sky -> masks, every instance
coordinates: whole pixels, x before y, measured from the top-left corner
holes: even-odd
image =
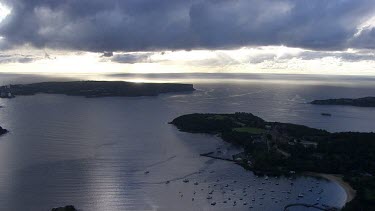
[[[214,73],[276,73],[344,75],[375,75],[375,0],[370,0],[0,0],[0,72],[105,73],[182,73],[191,72]]]

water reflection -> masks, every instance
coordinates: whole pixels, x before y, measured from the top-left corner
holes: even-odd
[[[322,203],[335,206],[342,206],[346,199],[345,191],[336,184],[328,181],[309,178],[260,178],[236,165],[201,157],[199,154],[220,148],[230,153],[238,150],[214,136],[182,133],[167,123],[177,116],[188,113],[199,112],[216,112],[221,113],[241,111],[251,112],[269,121],[289,122],[303,124],[332,131],[374,131],[375,127],[372,123],[375,116],[375,109],[337,106],[315,106],[306,103],[317,98],[367,96],[374,92],[374,88],[365,86],[354,89],[349,86],[285,84],[271,84],[258,81],[249,83],[196,84],[197,91],[191,94],[170,94],[157,97],[88,99],[80,97],[71,97],[60,95],[40,95],[16,98],[11,100],[0,99],[0,105],[4,106],[0,111],[0,123],[12,132],[0,138],[0,210],[45,210],[60,205],[73,204],[84,210],[233,210],[236,200],[235,210],[248,210],[251,206],[255,210],[280,210],[284,205],[294,202]],[[333,113],[331,118],[320,116],[321,112]],[[304,193],[303,199],[297,196]]]

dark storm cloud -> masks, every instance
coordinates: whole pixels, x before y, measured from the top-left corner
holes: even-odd
[[[171,50],[178,49],[205,49],[232,48],[244,46],[283,45],[320,50],[330,50],[350,48],[375,48],[374,40],[375,34],[373,29],[363,32],[359,37],[353,38],[359,25],[374,15],[375,5],[374,0],[57,0],[0,0],[7,5],[12,8],[12,13],[1,24],[0,33],[5,39],[3,46],[13,46],[29,44],[39,48],[48,48],[78,50],[98,52]]]
[[[372,29],[367,29],[362,31],[354,40],[353,38],[353,43],[357,46],[361,48],[364,48],[375,49],[375,28],[370,28]]]
[[[139,63],[147,63],[151,62],[150,57],[153,54],[149,53],[127,53],[123,54],[118,54],[114,55],[111,59],[111,61],[119,63],[126,63],[130,64]]]

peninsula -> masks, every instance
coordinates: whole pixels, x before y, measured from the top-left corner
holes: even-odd
[[[194,133],[201,133],[218,134],[223,140],[244,147],[244,152],[233,156],[234,160],[239,164],[245,168],[260,174],[285,174],[313,172],[324,174],[337,175],[342,175],[343,179],[351,185],[357,192],[356,196],[352,201],[348,202],[343,210],[375,210],[375,180],[373,176],[375,172],[375,133],[359,133],[349,132],[331,133],[324,130],[310,128],[306,126],[286,123],[272,122],[268,122],[250,113],[235,113],[233,114],[190,114],[181,116],[173,120],[171,124],[175,125],[179,130]]]
[[[353,99],[347,98],[332,99],[320,100],[315,100],[311,102],[311,104],[320,105],[347,105],[361,107],[375,107],[375,97],[364,97],[362,98]]]
[[[114,97],[118,96],[125,97],[152,96],[156,96],[163,93],[182,92],[189,92],[195,90],[192,84],[155,83],[136,83],[120,81],[74,81],[70,82],[48,82],[25,84],[2,86],[0,88],[1,98],[11,98],[15,96],[26,95],[34,95],[39,93],[58,94],[62,94],[74,96],[95,97]]]

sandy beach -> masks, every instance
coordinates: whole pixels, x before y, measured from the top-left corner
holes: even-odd
[[[311,172],[307,172],[306,175],[313,176],[321,177],[327,179],[340,185],[345,191],[347,195],[346,203],[347,203],[354,199],[356,195],[356,190],[353,189],[348,183],[344,181],[341,175],[329,174],[319,173]]]

